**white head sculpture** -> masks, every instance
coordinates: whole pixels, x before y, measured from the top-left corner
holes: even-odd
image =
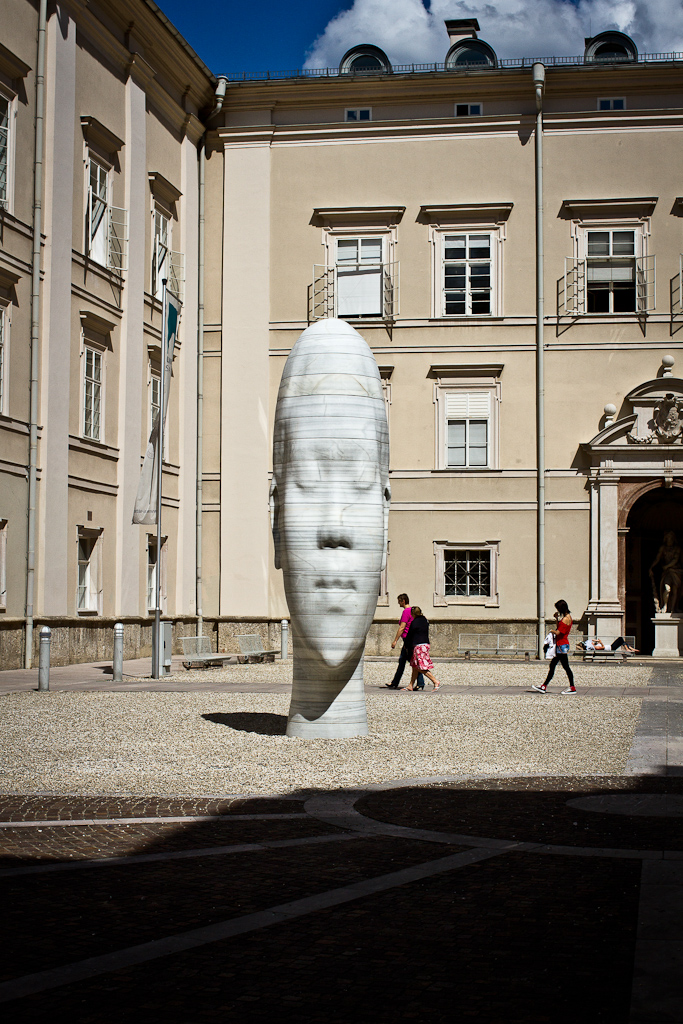
[[[368,734],[362,674],[364,643],[377,603],[380,575],[385,563],[390,494],[388,430],[380,377],[375,359],[363,338],[345,321],[330,319],[317,322],[303,332],[289,355],[282,375],[275,415],[271,512],[276,567],[283,569],[285,590],[291,615],[294,653],[293,686],[287,734],[291,736],[334,738]]]

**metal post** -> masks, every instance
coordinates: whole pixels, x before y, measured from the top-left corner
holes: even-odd
[[[281,619],[281,660],[287,660],[288,656],[288,621],[285,619]]]
[[[159,679],[164,673],[162,662],[161,609],[161,527],[164,431],[166,386],[167,312],[166,294],[167,290],[167,279],[162,279],[162,317],[160,383],[160,401],[157,470],[156,531],[155,613],[155,618],[152,651],[152,678]]]
[[[40,631],[39,654],[39,691],[45,692],[49,691],[50,657],[51,633],[50,627],[46,625],[42,627]]]
[[[121,682],[123,675],[123,647],[124,627],[122,623],[116,623],[114,627],[113,667],[113,682]]]

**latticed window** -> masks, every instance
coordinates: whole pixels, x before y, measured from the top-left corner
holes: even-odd
[[[7,98],[0,95],[0,207],[7,208],[9,199],[9,163],[10,141],[9,137],[10,127],[10,103]]]
[[[492,313],[492,254],[491,235],[487,233],[460,233],[458,234],[444,234],[443,239],[442,272],[442,314],[449,316],[485,315]]]
[[[467,393],[455,392],[446,396],[447,446],[446,466],[456,468],[480,468],[489,466],[489,423],[491,402],[489,393]]]
[[[337,315],[341,317],[372,316],[380,316],[382,311],[382,263],[383,243],[381,237],[339,238],[336,244],[337,287]]]
[[[102,386],[102,353],[86,346],[85,351],[84,389],[84,413],[83,432],[84,436],[96,440],[101,440]]]
[[[483,550],[448,550],[444,550],[444,591],[446,596],[487,597],[491,595],[491,551],[487,549]]]

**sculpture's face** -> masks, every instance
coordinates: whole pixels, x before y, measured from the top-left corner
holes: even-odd
[[[361,651],[377,604],[379,576],[385,557],[389,496],[386,421],[382,402],[361,400],[360,410],[370,407],[371,412],[353,416],[353,427],[348,430],[350,398],[344,396],[319,394],[306,399],[306,412],[275,442],[276,466],[271,493],[271,501],[277,565],[281,565],[289,608],[296,634],[314,660],[334,670]]]

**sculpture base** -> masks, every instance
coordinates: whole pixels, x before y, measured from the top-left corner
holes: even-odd
[[[341,677],[322,678],[310,670],[310,662],[298,656],[297,646],[295,643],[292,694],[286,736],[307,739],[334,739],[369,735],[364,691],[362,650],[350,677],[344,672]]]
[[[655,647],[652,653],[652,657],[676,659],[680,657],[679,646],[679,627],[682,617],[679,613],[659,612],[652,619],[655,630]]]

